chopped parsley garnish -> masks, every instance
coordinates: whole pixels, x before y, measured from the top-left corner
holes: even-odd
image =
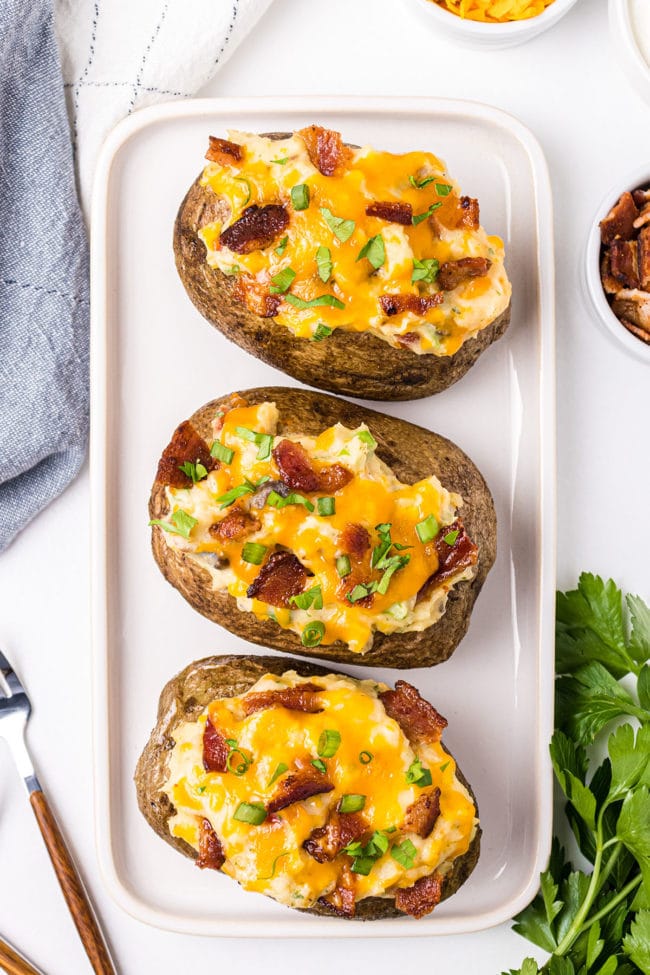
[[[158,526],[170,534],[177,534],[189,540],[191,531],[198,522],[198,520],[181,509],[177,509],[172,515],[169,523],[159,519],[155,519],[148,522],[150,526]]]
[[[301,641],[304,646],[309,648],[318,646],[321,642],[325,634],[325,625],[320,621],[312,621],[304,629],[301,635]]]
[[[335,216],[328,208],[321,207],[320,211],[325,221],[328,226],[339,240],[344,244],[351,236],[355,229],[355,221]]]
[[[197,459],[196,463],[194,463],[187,461],[180,465],[178,465],[180,470],[187,476],[191,478],[192,482],[195,484],[199,481],[207,477],[208,472],[204,465]]]
[[[291,188],[290,194],[293,207],[297,211],[305,210],[309,207],[310,197],[310,192],[309,187],[305,184],[299,184]]]
[[[413,269],[410,282],[415,283],[421,281],[425,283],[432,283],[436,278],[438,274],[440,265],[438,260],[434,258],[426,258],[421,261],[414,257],[413,262]]]
[[[323,600],[321,586],[317,585],[304,592],[290,597],[290,603],[298,608],[302,610],[307,610],[312,609],[319,610],[323,608]]]
[[[375,270],[380,268],[385,262],[385,246],[383,238],[381,234],[377,234],[368,240],[357,256],[356,262],[366,258]]]
[[[317,250],[315,258],[320,279],[325,283],[329,281],[333,270],[333,266],[330,249],[321,245]]]
[[[284,294],[288,291],[296,276],[296,272],[288,266],[270,278],[272,283],[269,289],[271,294]]]
[[[431,216],[433,212],[443,205],[439,202],[430,205],[427,210],[419,214],[413,215],[412,220],[412,224],[415,226],[419,225],[421,222]]]
[[[320,757],[329,758],[335,755],[341,743],[341,735],[336,729],[325,729],[320,735],[317,748],[317,753]]]
[[[234,450],[224,445],[219,441],[214,440],[210,450],[211,456],[227,464],[232,462],[234,455]]]
[[[326,306],[336,308],[340,310],[345,310],[345,304],[333,295],[329,294],[322,295],[310,300],[305,300],[293,294],[286,294],[285,299],[288,303],[301,310],[317,307]]]
[[[419,758],[415,758],[404,775],[408,784],[415,784],[422,788],[432,784],[431,770],[423,766]]]

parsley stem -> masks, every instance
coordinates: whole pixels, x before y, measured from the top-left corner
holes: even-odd
[[[598,892],[603,852],[603,837],[602,830],[603,816],[608,804],[604,804],[600,811],[597,822],[596,835],[596,852],[589,886],[583,902],[565,936],[554,951],[554,955],[563,956],[571,948],[575,940],[580,934],[583,923],[587,917]]]
[[[614,907],[628,896],[642,881],[642,875],[639,875],[634,878],[603,907],[595,914],[586,921],[583,931],[585,931],[595,923],[610,912]]]

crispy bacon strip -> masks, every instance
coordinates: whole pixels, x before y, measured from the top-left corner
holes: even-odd
[[[634,235],[634,222],[639,215],[639,211],[631,193],[625,192],[608,214],[600,223],[602,245],[608,245],[617,240],[631,240]]]
[[[319,863],[332,861],[349,843],[359,839],[368,828],[368,824],[363,817],[355,813],[340,813],[334,812],[325,826],[314,830],[303,844],[304,849]]]
[[[609,250],[610,260],[610,270],[613,277],[619,284],[617,291],[622,287],[632,289],[640,288],[639,261],[639,243],[635,240],[616,240],[611,243]]]
[[[339,916],[350,918],[354,917],[356,904],[355,891],[355,883],[354,876],[346,865],[342,871],[338,879],[337,885],[331,893],[319,899],[318,903],[327,908]]]
[[[205,769],[210,772],[223,772],[227,770],[228,747],[224,738],[220,731],[213,725],[209,717],[204,728],[203,743],[203,764]]]
[[[169,444],[164,450],[158,465],[156,479],[159,483],[173,487],[189,487],[193,483],[190,477],[180,470],[180,466],[186,462],[196,463],[198,460],[209,472],[219,466],[217,461],[211,457],[208,445],[202,437],[198,434],[189,421],[184,421],[176,429]]]
[[[413,210],[412,205],[406,202],[388,201],[384,202],[376,201],[366,207],[366,215],[377,217],[386,221],[408,226],[412,225]]]
[[[398,680],[395,685],[395,689],[381,692],[379,696],[389,717],[397,722],[412,745],[435,742],[440,740],[442,732],[447,725],[446,719],[440,715],[431,704],[421,697],[417,689],[403,680]]]
[[[304,142],[312,164],[325,176],[340,176],[347,166],[352,156],[351,150],[343,144],[340,133],[316,125],[312,125],[298,132]]]
[[[421,878],[412,886],[407,888],[398,888],[395,894],[395,905],[397,909],[418,919],[432,912],[440,901],[442,893],[442,879],[439,874],[435,873]]]
[[[250,693],[243,698],[242,705],[245,715],[247,716],[260,710],[273,707],[282,707],[286,709],[308,713],[320,713],[323,709],[320,701],[316,699],[316,695],[322,691],[322,687],[310,682],[305,682],[293,687]]]
[[[254,314],[261,318],[270,318],[276,315],[282,302],[282,296],[270,293],[265,286],[248,275],[240,274],[235,280],[233,287],[234,296],[245,305]]]
[[[473,278],[485,276],[491,267],[491,261],[485,258],[471,257],[443,263],[439,271],[437,279],[439,285],[443,291],[453,290],[461,284]]]
[[[467,534],[461,520],[457,519],[450,525],[443,528],[436,537],[434,542],[438,557],[438,569],[427,581],[418,595],[419,600],[434,588],[442,584],[448,579],[464,569],[476,564],[478,560],[478,548]],[[443,540],[451,533],[458,531],[455,541],[450,545]]]
[[[219,870],[225,861],[225,855],[220,840],[210,822],[207,818],[203,818],[200,823],[199,842],[199,849],[197,858],[195,862],[197,867],[201,869],[210,869]]]
[[[220,540],[225,541],[239,540],[259,528],[260,524],[257,519],[242,508],[236,507],[231,510],[222,520],[210,526],[209,531],[210,535]]]
[[[271,204],[260,207],[255,203],[244,210],[241,217],[222,232],[220,236],[220,243],[235,253],[246,254],[268,247],[289,224],[289,214],[282,204]]]
[[[357,560],[361,560],[371,548],[371,541],[369,533],[363,525],[355,523],[348,523],[339,535],[339,544],[343,551]]]
[[[440,814],[440,801],[441,791],[438,787],[430,791],[421,794],[416,801],[407,808],[405,816],[400,828],[404,832],[413,832],[423,838],[427,838],[431,833]]]
[[[323,491],[334,492],[346,485],[353,477],[352,472],[339,464],[328,465],[318,470],[314,467],[307,451],[300,443],[284,439],[273,449],[273,458],[283,481],[294,491],[309,492]]]
[[[273,606],[289,608],[291,598],[303,591],[308,572],[293,553],[286,551],[280,551],[272,554],[262,567],[258,575],[247,590],[247,597],[255,598]]]
[[[463,227],[474,230],[478,230],[480,226],[480,214],[479,203],[477,199],[466,196],[462,196],[459,201],[460,213],[457,225],[459,227]]]
[[[244,148],[239,144],[217,137],[209,136],[209,147],[204,157],[210,161],[216,162],[222,165],[240,163],[244,157]]]
[[[323,775],[315,769],[306,768],[299,771],[290,773],[280,781],[276,793],[267,805],[267,810],[269,814],[275,813],[297,802],[306,800],[316,795],[332,792],[335,786]]]
[[[384,313],[390,317],[407,312],[423,316],[431,309],[443,302],[445,296],[440,292],[432,295],[400,294],[387,294],[380,296],[379,301],[380,306]]]

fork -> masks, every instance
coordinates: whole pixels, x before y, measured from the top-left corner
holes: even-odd
[[[19,772],[24,781],[32,808],[69,910],[94,971],[98,975],[117,975],[92,907],[60,829],[52,812],[35,773],[32,761],[26,746],[24,734],[27,722],[31,712],[31,705],[25,690],[5,656],[0,650],[0,737],[6,740],[11,750]]]

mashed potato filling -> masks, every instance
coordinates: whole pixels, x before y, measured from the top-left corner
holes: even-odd
[[[448,592],[460,581],[474,577],[477,564],[460,564],[437,585],[434,578],[442,559],[463,539],[456,526],[461,497],[446,490],[435,475],[410,485],[401,482],[377,455],[372,431],[364,425],[352,430],[338,423],[315,437],[278,434],[279,415],[275,404],[268,403],[236,406],[217,418],[212,454],[221,458],[216,470],[194,469],[195,484],[188,488],[166,487],[171,518],[162,524],[168,544],[182,550],[210,572],[215,590],[226,591],[237,600],[238,609],[275,622],[299,635],[306,648],[341,641],[360,654],[371,648],[374,632],[389,633],[426,630],[444,614]],[[287,486],[277,460],[287,443],[298,445],[318,475],[338,475],[328,490],[303,491]],[[297,560],[300,581],[291,588],[259,583],[289,551]]]
[[[444,877],[456,858],[466,853],[479,827],[473,799],[456,774],[456,763],[438,740],[418,743],[416,751],[399,724],[387,714],[380,696],[387,685],[340,676],[304,678],[290,670],[280,677],[267,673],[244,696],[215,700],[196,721],[184,722],[175,731],[164,790],[176,809],[168,824],[171,834],[199,850],[201,821],[207,820],[218,837],[225,858],[221,869],[248,890],[262,892],[292,907],[309,907],[340,885],[344,870],[356,900],[371,896],[386,896],[436,871]],[[315,830],[323,827],[347,803],[353,805],[365,831],[330,860],[319,863],[304,845]],[[310,685],[311,680],[320,687],[318,713],[308,713],[274,705],[246,714],[245,700],[255,693]],[[285,806],[275,814],[264,813],[289,777],[306,769],[332,786],[331,790]],[[439,813],[428,836],[422,836],[407,827],[409,806],[438,789]],[[226,771],[207,771],[204,764],[203,737],[208,719],[228,743],[229,753]],[[242,806],[259,810],[254,822],[243,821]],[[374,834],[376,844],[363,851]]]
[[[397,348],[407,348],[418,354],[453,355],[465,342],[500,316],[509,304],[512,289],[504,267],[504,248],[501,238],[488,235],[478,222],[478,202],[461,196],[458,184],[448,175],[445,164],[432,153],[419,151],[395,154],[366,147],[352,150],[346,162],[334,175],[324,175],[313,162],[300,132],[280,141],[232,130],[227,138],[241,148],[242,159],[223,158],[206,166],[201,182],[227,203],[227,215],[202,227],[197,233],[205,245],[208,265],[236,278],[243,298],[254,311],[257,306],[250,296],[270,295],[276,307],[273,317],[300,338],[325,341],[334,329],[371,333]],[[288,226],[272,241],[246,254],[232,251],[221,236],[252,208],[280,204],[288,214]],[[485,259],[487,271],[454,282],[441,267],[466,259]],[[397,311],[381,304],[390,295],[436,299],[430,303]],[[377,203],[403,206],[399,221],[375,215]]]

